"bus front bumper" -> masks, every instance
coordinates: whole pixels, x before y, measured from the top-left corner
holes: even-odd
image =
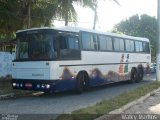
[[[20,79],[12,79],[12,85],[13,89],[16,89],[29,90],[42,91],[47,92],[51,91],[55,91],[56,83],[57,85],[58,80],[26,80],[22,79],[24,80]]]
[[[59,92],[69,90],[75,89],[75,80],[37,80],[33,79],[35,80],[25,79],[12,79],[12,85],[13,89],[29,90],[41,91],[46,92]]]

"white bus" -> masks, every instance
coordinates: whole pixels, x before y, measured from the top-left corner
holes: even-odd
[[[65,28],[39,28],[23,30],[17,32],[16,35],[17,45],[16,58],[13,62],[13,69],[12,80],[13,88],[15,89],[34,90],[48,92],[50,91],[55,92],[69,90],[73,89],[80,93],[86,88],[122,81],[139,82],[143,79],[143,75],[146,73],[150,63],[151,63],[150,44],[149,40],[145,38],[135,37],[123,35],[112,33],[106,33],[93,30],[84,29],[80,28],[64,27]]]

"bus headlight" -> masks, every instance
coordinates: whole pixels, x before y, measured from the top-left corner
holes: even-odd
[[[43,88],[45,88],[45,85],[43,84],[40,86]]]
[[[20,87],[23,87],[23,84],[20,84]]]
[[[41,85],[37,84],[37,88],[40,88],[40,86]]]
[[[49,83],[48,85],[47,83],[46,88],[49,89],[50,87]]]
[[[19,83],[17,83],[16,86],[19,87]]]
[[[14,88],[16,85],[16,83],[15,83],[12,84]]]

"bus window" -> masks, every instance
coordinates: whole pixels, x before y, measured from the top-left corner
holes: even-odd
[[[55,38],[57,37],[54,37],[53,42],[53,51],[52,49],[53,54],[53,58],[58,59],[59,54],[58,53],[59,48],[58,39]]]
[[[127,53],[128,52],[134,52],[134,41],[132,40],[125,40],[125,45]]]
[[[79,43],[77,38],[68,36],[61,36],[59,37],[60,43],[60,49],[77,49],[78,51],[79,47]]]
[[[114,47],[115,51],[124,51],[124,40],[120,38],[114,38]]]
[[[100,34],[99,39],[100,50],[107,50],[111,51],[112,49],[112,38],[110,37],[108,37],[101,35]]]
[[[19,60],[24,59],[30,60],[35,59],[33,60],[47,59],[51,59],[52,57],[52,47],[53,35],[49,34],[29,34],[31,35],[26,35],[18,38],[18,43],[17,58],[15,59]]]
[[[107,50],[107,45],[106,47],[107,43],[106,38],[105,36],[99,36],[99,42],[100,50]]]
[[[111,50],[110,51],[114,48],[111,47],[113,47],[112,42],[112,38],[110,37],[106,37],[107,41],[107,50]]]
[[[37,58],[40,59],[47,59],[52,58],[52,53],[53,55],[52,50],[52,45],[53,35],[49,34],[51,35],[47,34],[49,35],[45,34],[47,35],[42,34],[39,34],[31,36],[30,41],[30,58],[33,59]]]
[[[27,59],[28,57],[28,42],[22,42],[21,41],[19,50],[21,51],[19,55],[19,58],[22,59]]]
[[[136,52],[143,52],[143,49],[142,42],[138,41],[135,41],[135,44]]]
[[[94,40],[93,38],[94,42],[93,40],[94,48],[96,50],[100,49],[99,48],[98,43],[98,37],[95,33],[93,36]]]
[[[130,52],[130,40],[125,40],[126,51]]]
[[[95,50],[96,48],[95,49],[95,44],[93,34],[84,32],[82,32],[82,43],[83,49],[88,50]]]
[[[79,46],[79,42],[78,38],[77,38],[73,36],[67,36],[63,35],[65,36],[59,36],[58,40],[59,38],[60,50],[60,59],[62,60],[71,59],[69,60],[76,59],[80,59],[80,53]]]
[[[134,41],[130,41],[130,49],[133,53],[135,50],[135,46]]]
[[[77,49],[78,51],[79,47],[79,44],[78,39],[77,39],[73,37],[69,37],[68,40],[68,45],[69,49]]]
[[[150,43],[144,42],[143,43],[143,48],[145,53],[150,53],[149,44]]]

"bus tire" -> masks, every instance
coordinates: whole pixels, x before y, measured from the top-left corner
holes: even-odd
[[[85,82],[84,88],[85,90],[89,88],[89,76],[87,72],[85,70],[84,73],[84,84]]]
[[[143,68],[138,68],[137,73],[137,78],[138,82],[142,81],[143,79]]]
[[[75,90],[76,88],[76,93],[81,94],[84,90],[85,83],[83,82],[85,82],[84,79],[85,76],[84,75],[81,71],[77,76],[76,81],[76,86]]]
[[[131,73],[131,77],[129,82],[132,83],[136,82],[137,80],[137,72],[136,68],[132,68]]]

